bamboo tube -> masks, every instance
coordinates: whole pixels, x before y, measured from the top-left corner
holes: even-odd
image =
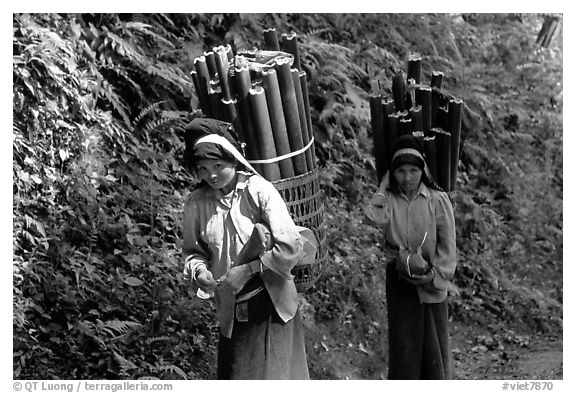
[[[297,100],[294,85],[291,74],[289,62],[288,58],[280,58],[276,60],[276,67],[280,89],[284,114],[286,122],[291,151],[296,151],[303,148],[302,131],[300,125]],[[307,173],[306,160],[304,155],[300,154],[292,157],[294,169],[296,175]]]
[[[413,130],[413,126],[412,121],[410,118],[402,118],[400,119],[399,120],[399,134],[400,136],[412,134]]]
[[[264,89],[260,85],[250,89],[248,97],[252,116],[254,123],[254,128],[255,138],[258,142],[257,147],[260,159],[269,159],[276,158],[277,155],[272,132],[272,128],[269,116],[265,93]],[[274,162],[272,163],[262,164],[263,175],[267,180],[272,181],[281,180],[281,175],[278,163]]]
[[[399,71],[393,76],[392,81],[392,93],[396,112],[403,111],[405,107],[406,91],[406,84],[403,71]]]
[[[243,134],[239,128],[241,128],[239,121],[238,113],[237,108],[237,99],[226,99],[222,98],[221,103],[222,112],[223,116],[223,120],[232,124],[233,124],[234,128],[241,137]]]
[[[369,95],[369,103],[371,118],[371,124],[373,144],[373,154],[375,161],[377,180],[379,182],[385,172],[384,167],[385,167],[386,151],[386,143],[384,131],[384,113],[382,110],[382,95]]]
[[[431,128],[431,89],[427,87],[418,87],[415,92],[415,104],[421,106],[422,110],[422,129],[427,136]]]
[[[309,133],[309,137],[312,138],[314,137],[313,124],[312,126],[311,113],[307,81],[307,75],[305,71],[301,71],[299,75],[303,98],[304,99],[305,111]],[[314,144],[309,150],[312,156],[312,160],[313,166],[309,170],[316,168],[317,164],[316,163],[316,158]]]
[[[214,47],[214,59],[222,92],[223,99],[228,100],[231,98],[228,73],[229,68],[228,57],[226,53],[226,47],[222,46]]]
[[[297,36],[295,32],[288,34],[282,34],[281,39],[281,46],[282,50],[293,55],[294,58],[293,67],[300,71],[301,69],[299,52],[298,47]]]
[[[399,132],[399,124],[400,118],[399,112],[395,112],[388,115],[388,121],[385,126],[387,130],[388,137],[391,145],[389,146],[393,147],[396,140],[400,135]],[[392,154],[388,154],[386,158],[386,167],[389,168],[391,167]],[[393,151],[391,147],[390,153]]]
[[[423,132],[423,128],[422,107],[420,106],[414,106],[409,109],[409,117],[412,121],[412,132],[414,132],[418,131]]]
[[[210,77],[205,56],[200,56],[194,59],[194,66],[196,73],[198,81],[198,91],[200,100],[204,105],[202,108],[203,113],[208,117],[213,117],[213,112],[211,107],[210,100],[208,95],[208,91],[210,87]]]
[[[560,21],[560,17],[556,15],[546,15],[543,23],[540,30],[537,38],[536,43],[546,48],[549,47],[551,41],[555,34],[558,27]]]
[[[447,130],[448,122],[448,108],[443,106],[440,106],[437,111],[437,115],[435,128],[439,128],[446,131]]]
[[[280,48],[277,35],[276,30],[275,28],[268,28],[263,31],[264,37],[264,49],[269,50],[276,51],[280,51]]]
[[[262,75],[263,87],[265,91],[266,98],[276,152],[280,156],[285,155],[290,153],[290,148],[287,129],[281,99],[276,70],[272,68],[268,70],[263,70]],[[282,179],[293,177],[295,173],[291,159],[285,159],[278,162]]]
[[[247,66],[236,68],[235,69],[233,80],[238,96],[238,105],[240,120],[242,126],[244,142],[246,142],[247,158],[250,160],[255,160],[259,158],[257,147],[258,142],[255,138],[254,123],[253,121],[248,98],[251,86],[251,82],[249,70]],[[260,164],[253,164],[254,168],[261,174],[264,173]]]
[[[434,71],[432,72],[431,83],[431,87],[440,90],[442,89],[442,85],[444,73],[440,71]]]
[[[225,52],[227,56],[228,61],[230,62],[234,60],[234,53],[232,48],[230,44],[227,44],[225,47]]]
[[[437,160],[436,140],[435,136],[425,136],[423,140],[423,144],[425,155],[427,165],[430,171],[432,177],[435,182],[438,183],[437,162],[438,158]]]
[[[203,102],[203,97],[201,96],[200,89],[197,72],[193,69],[191,72],[191,78],[193,82],[195,88],[196,94],[198,101],[198,105],[203,112],[204,112],[204,107],[205,109],[207,103]],[[191,99],[191,106],[194,110],[194,106]]]
[[[370,83],[370,91],[373,96],[381,94],[380,89],[380,84],[378,80],[371,80]]]
[[[216,78],[218,71],[216,65],[215,59],[215,55],[213,51],[207,51],[203,53],[206,60],[207,65],[210,77],[210,79]]]
[[[307,146],[311,139],[310,133],[308,129],[308,126],[306,114],[305,104],[303,96],[303,92],[301,87],[299,75],[299,70],[295,68],[291,68],[291,73],[297,102],[299,119],[300,119],[300,125],[302,133],[302,138],[303,146]],[[306,163],[307,172],[314,168],[314,157],[312,156],[311,147],[304,152]]]
[[[436,88],[432,88],[431,95],[431,128],[444,128],[444,119],[441,113],[439,113],[444,101],[443,94]]]
[[[460,144],[461,128],[463,108],[463,101],[460,99],[453,99],[449,101],[448,112],[448,121],[447,130],[451,135],[451,174],[450,191],[456,190],[456,188],[460,150]]]
[[[213,112],[212,117],[219,120],[224,120],[223,112],[221,107],[221,103],[222,95],[221,88],[217,81],[211,81],[211,85],[208,94],[210,102],[211,107]]]
[[[384,175],[389,168],[389,164],[388,159],[392,156],[392,152],[393,144],[398,135],[397,132],[397,126],[395,129],[391,129],[390,120],[388,116],[394,113],[394,101],[389,97],[387,97],[382,100],[380,105],[383,118],[383,135],[384,151],[383,166],[382,175]]]
[[[419,84],[421,80],[421,55],[416,53],[409,55],[407,75],[407,82],[410,83],[411,78],[415,84]]]
[[[437,163],[437,167],[438,185],[445,191],[449,191],[451,178],[450,169],[451,169],[450,162],[450,144],[451,134],[441,129],[434,128],[436,141]]]

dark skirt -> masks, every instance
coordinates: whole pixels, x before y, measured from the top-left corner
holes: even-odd
[[[220,334],[218,349],[218,358],[217,379],[269,380],[294,379],[300,380],[309,379],[301,316],[298,311],[293,319],[285,323],[280,319],[275,310],[267,291],[264,290],[247,301],[247,322],[240,322],[236,317],[231,339]],[[245,320],[244,316],[238,316]]]
[[[450,346],[448,320],[448,309],[447,300],[440,303],[420,303],[416,288],[413,284],[401,279],[393,264],[388,264],[387,269],[386,284],[387,306],[388,313],[389,361],[388,379],[453,379],[453,364]]]

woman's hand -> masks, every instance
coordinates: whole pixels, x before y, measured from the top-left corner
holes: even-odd
[[[235,295],[239,292],[250,279],[252,274],[247,263],[243,265],[237,266],[230,268],[228,272],[218,280],[220,283],[220,288],[223,290],[230,290]]]
[[[197,284],[204,292],[208,293],[212,291],[218,284],[209,270],[203,267],[197,275],[195,280]]]

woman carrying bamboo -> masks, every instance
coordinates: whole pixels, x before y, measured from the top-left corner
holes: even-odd
[[[298,308],[298,294],[290,271],[305,255],[307,239],[301,235],[280,195],[272,184],[257,174],[240,152],[231,124],[214,119],[195,119],[187,126],[184,158],[201,181],[186,200],[184,209],[183,240],[184,274],[200,298],[214,297],[216,304],[216,314],[220,327],[217,373],[217,379],[309,379],[304,342],[302,322]],[[252,242],[255,232],[261,236],[260,251],[253,260],[241,262],[245,244]]]
[[[423,149],[419,141],[410,134],[397,139],[394,145],[390,171],[384,175],[377,191],[371,199],[366,209],[366,216],[373,222],[384,227],[384,241],[388,261],[386,272],[386,290],[388,317],[389,364],[388,379],[453,379],[453,366],[449,341],[447,293],[457,289],[450,281],[456,267],[455,223],[452,205],[447,195],[431,179],[423,154]]]

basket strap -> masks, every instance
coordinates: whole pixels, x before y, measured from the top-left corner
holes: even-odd
[[[277,157],[268,159],[252,160],[248,160],[249,163],[254,164],[265,164],[274,163],[282,160],[287,159],[305,152],[307,150],[313,145],[314,141],[314,137],[312,137],[309,143],[301,149]]]

